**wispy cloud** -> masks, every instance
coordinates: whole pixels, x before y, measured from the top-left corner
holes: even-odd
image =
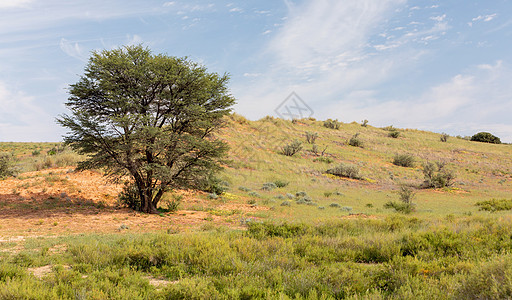
[[[6,83],[0,82],[0,102],[2,105],[2,110],[0,113],[0,141],[55,141],[56,132],[60,129],[54,127],[54,117],[45,112],[37,102],[34,97],[29,96],[21,92],[15,91],[8,89]]]
[[[29,6],[33,1],[34,0],[4,0],[0,1],[0,9],[19,8],[28,8]]]
[[[480,15],[474,18],[472,18],[471,22],[468,22],[468,24],[471,28],[475,22],[483,21],[484,22],[489,22],[496,18],[497,14],[498,13],[493,13],[495,14],[485,15]]]

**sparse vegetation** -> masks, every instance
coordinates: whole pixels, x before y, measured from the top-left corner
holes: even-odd
[[[333,120],[331,119],[327,119],[329,120],[324,121],[323,126],[327,128],[332,129],[338,130],[340,128],[341,124],[337,119]]]
[[[430,162],[426,162],[423,166],[423,172],[425,180],[423,184],[425,188],[437,188],[448,187],[454,184],[455,177],[454,172],[446,168],[446,163],[438,161],[434,163]]]
[[[396,130],[392,130],[394,131],[390,131],[388,134],[388,136],[394,138],[398,138],[400,136],[400,132]]]
[[[442,133],[440,137],[440,141],[443,142],[447,142],[449,137],[449,135],[445,133]]]
[[[367,127],[368,125],[368,123],[369,121],[365,119],[365,120],[362,121],[361,126],[363,127]]]
[[[310,132],[308,131],[304,134],[306,135],[306,139],[307,143],[311,144],[315,144],[316,140],[318,137],[318,133],[314,132]]]
[[[415,157],[409,154],[396,154],[393,159],[393,164],[397,166],[408,167],[414,167],[415,163]]]
[[[282,147],[281,151],[281,155],[282,154],[286,156],[292,156],[298,153],[302,150],[302,144],[300,141],[296,140],[294,140],[294,141]]]
[[[358,147],[362,148],[363,146],[363,142],[359,137],[359,133],[356,133],[356,134],[352,136],[348,142],[349,145],[351,146]]]
[[[349,178],[356,179],[360,179],[359,171],[359,167],[355,165],[342,163],[335,167],[326,171],[327,174],[335,175],[336,176]]]

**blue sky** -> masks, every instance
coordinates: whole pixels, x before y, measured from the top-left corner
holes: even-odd
[[[0,141],[59,141],[66,131],[55,124],[55,117],[66,112],[67,86],[77,81],[83,70],[91,51],[142,43],[157,53],[188,57],[203,64],[211,71],[231,74],[230,88],[237,101],[235,111],[251,119],[276,114],[275,110],[293,91],[308,104],[317,119],[336,118],[344,122],[368,120],[370,125],[421,129],[458,135],[471,135],[480,131],[490,131],[507,142],[512,142],[512,1],[438,0],[290,0],[210,1],[54,0],[0,0]]]

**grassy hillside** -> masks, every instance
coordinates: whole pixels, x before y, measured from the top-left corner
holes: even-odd
[[[0,150],[15,158],[19,174],[0,181],[0,299],[510,299],[512,295],[512,220],[511,216],[512,146],[479,143],[453,137],[442,143],[440,134],[409,129],[380,128],[341,123],[338,129],[325,128],[324,122],[312,119],[289,121],[268,117],[258,121],[249,121],[239,115],[232,115],[218,136],[231,146],[228,159],[216,185],[224,194],[178,191],[166,195],[166,199],[183,199],[178,211],[151,215],[141,214],[118,206],[116,195],[121,187],[102,178],[98,172],[73,172],[73,165],[81,157],[57,144],[0,143]],[[425,162],[445,162],[445,168],[454,175],[453,185],[441,188],[423,188]],[[389,201],[399,201],[399,186],[406,186],[415,192],[414,211],[406,215],[384,207]],[[325,172],[341,164],[351,165],[360,171],[355,178],[340,177]],[[396,154],[409,154],[416,160],[411,168],[392,164]],[[302,143],[303,149],[291,157],[282,154],[283,148],[296,140]],[[480,211],[476,203],[493,200],[485,205],[497,212]],[[315,149],[305,139],[316,134]],[[350,139],[357,135],[360,146],[350,146]],[[393,132],[399,132],[396,138],[389,136]]]
[[[417,216],[479,213],[474,202],[496,198],[510,198],[512,187],[512,146],[473,142],[450,136],[446,142],[440,142],[441,134],[409,129],[396,129],[399,133],[398,139],[390,137],[390,128],[364,127],[357,123],[343,124],[337,130],[324,127],[323,121],[309,120],[288,121],[269,117],[253,122],[234,115],[220,136],[228,142],[232,148],[230,152],[231,161],[226,168],[224,179],[231,183],[231,192],[246,196],[250,194],[240,192],[239,187],[248,188],[261,195],[253,198],[260,204],[269,205],[282,214],[293,211],[293,219],[300,220],[337,216],[339,212],[328,208],[331,203],[352,208],[352,213],[362,213],[379,216],[388,213],[382,209],[385,202],[399,198],[396,192],[401,183],[417,188],[417,194],[415,199]],[[443,161],[456,177],[453,186],[440,189],[422,189],[418,187],[424,182],[423,163]],[[295,194],[303,191],[312,197],[317,206],[281,207],[281,197],[287,193]],[[329,169],[341,163],[352,164],[359,168],[362,179],[356,180],[333,176],[325,173]],[[302,141],[303,150],[291,157],[280,154],[282,148],[295,140]],[[392,162],[396,154],[409,154],[416,159],[413,167],[396,166]],[[264,183],[276,181],[288,182],[288,186],[270,191],[261,190]],[[316,147],[320,150],[316,154],[312,151],[313,145],[306,142],[306,132],[317,133]],[[363,146],[359,147],[350,146],[348,142],[356,133]],[[318,213],[318,207],[326,207],[324,211]]]

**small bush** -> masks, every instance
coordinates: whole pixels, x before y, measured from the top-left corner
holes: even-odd
[[[291,202],[286,200],[287,201],[284,201],[279,205],[284,206],[291,206]]]
[[[355,135],[351,137],[351,138],[348,142],[349,145],[356,147],[363,147],[363,143],[361,139],[359,139],[359,133],[356,133]]]
[[[183,195],[172,194],[172,196],[171,197],[167,197],[162,199],[162,206],[166,206],[164,210],[168,212],[174,212],[178,210],[180,204],[181,204],[183,197]]]
[[[329,164],[333,162],[333,159],[326,157],[318,157],[312,160],[315,162],[321,162]]]
[[[329,206],[329,207],[338,208],[341,206],[337,203],[331,203]]]
[[[449,137],[449,135],[445,133],[442,133],[440,139],[441,142],[447,142],[447,141]]]
[[[486,132],[479,132],[471,137],[471,141],[483,142],[488,143],[501,144],[501,139],[495,136],[490,133]]]
[[[241,191],[248,192],[252,191],[250,190],[252,189],[243,186],[241,186],[237,188]]]
[[[277,188],[281,188],[286,187],[289,183],[289,182],[281,180],[276,180],[273,182]]]
[[[415,161],[415,160],[414,156],[407,154],[397,154],[394,156],[393,163],[393,164],[397,166],[408,167],[414,167]]]
[[[423,169],[424,179],[425,177],[424,186],[426,188],[438,188],[447,187],[452,186],[455,180],[455,176],[452,171],[445,168],[446,163],[438,162],[434,163],[430,162],[424,163]]]
[[[347,206],[345,206],[341,208],[342,211],[351,212],[353,209],[354,208]]]
[[[305,134],[306,134],[306,141],[310,144],[314,144],[316,140],[318,137],[318,133],[314,132],[315,133],[307,131]]]
[[[395,130],[394,131],[390,131],[388,134],[388,136],[394,138],[398,138],[400,134],[400,132]]]
[[[123,205],[135,210],[140,211],[141,207],[141,201],[139,197],[138,189],[136,185],[130,182],[125,182],[124,186],[122,190],[118,195],[118,201]]]
[[[289,144],[284,146],[281,151],[281,154],[288,156],[292,156],[301,151],[302,149],[302,144],[300,141],[296,140]]]
[[[414,204],[410,203],[406,203],[393,201],[390,201],[385,204],[384,203],[384,208],[389,209],[393,209],[397,212],[407,214],[411,213],[414,209]]]
[[[333,168],[326,171],[327,174],[329,174],[341,177],[345,177],[355,179],[360,179],[359,172],[359,168],[355,165],[343,163]]]
[[[15,158],[13,155],[5,153],[1,153],[3,154],[0,154],[0,179],[3,179],[7,177],[15,176],[18,172],[17,168],[14,166]]]
[[[368,123],[368,120],[364,119],[366,120],[363,120],[361,126],[363,127],[367,127]]]
[[[334,129],[338,130],[340,128],[341,124],[337,119],[335,120],[329,119],[325,121],[324,120],[323,126],[327,128]]]
[[[273,182],[266,182],[268,183],[264,183],[262,188],[260,189],[267,191],[271,191],[277,188],[277,185]]]
[[[504,199],[492,199],[490,200],[477,202],[475,205],[478,206],[480,211],[489,211],[494,212],[498,211],[511,210],[512,208],[512,200]]]
[[[252,197],[258,197],[258,198],[262,196],[258,193],[253,191],[251,192],[249,192],[248,195]]]
[[[403,203],[412,204],[412,201],[415,196],[415,193],[413,189],[407,186],[403,185],[401,185],[399,191],[398,189],[398,194],[400,199]]]

